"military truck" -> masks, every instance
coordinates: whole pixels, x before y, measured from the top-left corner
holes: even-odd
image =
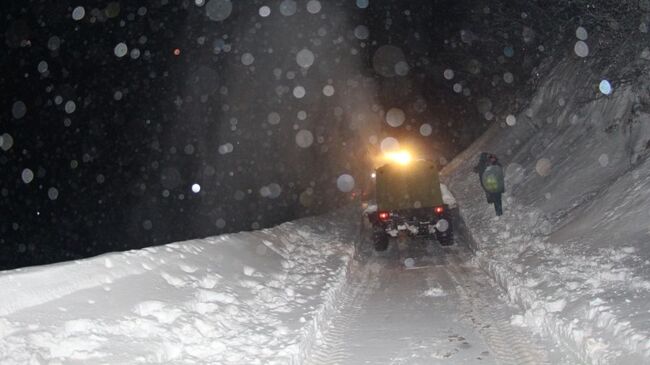
[[[436,240],[442,245],[453,245],[453,234],[451,214],[448,204],[444,204],[437,167],[434,161],[423,159],[415,160],[403,159],[398,161],[388,163],[378,168],[375,172],[376,210],[368,213],[368,218],[373,227],[373,238],[375,250],[384,252],[388,247],[390,238],[404,234],[414,237],[422,237]]]

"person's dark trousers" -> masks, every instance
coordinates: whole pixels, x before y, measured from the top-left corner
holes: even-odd
[[[501,216],[503,214],[502,207],[502,200],[501,193],[497,193],[493,194],[490,195],[492,195],[491,199],[494,204],[495,210],[497,216]]]

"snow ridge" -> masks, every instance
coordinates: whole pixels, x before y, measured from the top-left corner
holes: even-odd
[[[0,272],[0,299],[0,316],[6,316],[12,313],[45,303],[72,293],[112,283],[117,280],[130,276],[141,274],[157,266],[157,264],[150,262],[144,252],[140,253],[131,251],[121,254],[108,254],[89,259],[10,271]],[[110,270],[95,271],[91,268],[103,267]]]
[[[176,243],[134,251],[105,255],[90,259],[50,266],[3,272],[0,276],[0,295],[9,300],[0,302],[0,364],[85,363],[131,364],[136,363],[160,364],[167,363],[190,364],[301,364],[342,292],[353,262],[354,246],[359,234],[359,211],[350,207],[322,217],[303,219],[260,231],[234,234]]]

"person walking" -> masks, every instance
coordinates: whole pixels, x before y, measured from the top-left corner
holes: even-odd
[[[484,152],[480,154],[478,164],[474,167],[474,171],[479,175],[480,183],[486,194],[487,202],[494,205],[496,215],[500,217],[503,213],[502,202],[502,195],[505,191],[503,170],[501,164],[498,160],[497,156],[490,153]]]

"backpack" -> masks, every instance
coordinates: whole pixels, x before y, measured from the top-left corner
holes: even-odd
[[[482,184],[486,192],[491,193],[502,193],[505,191],[503,170],[501,166],[495,165],[489,165],[485,170],[481,177]]]

